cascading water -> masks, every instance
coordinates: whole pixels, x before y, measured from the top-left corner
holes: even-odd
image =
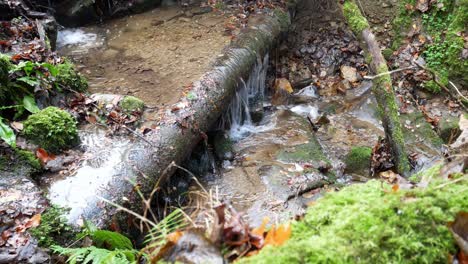
[[[271,124],[257,126],[253,123],[251,113],[257,111],[263,111],[263,103],[265,96],[266,77],[269,59],[267,54],[263,59],[259,59],[246,83],[242,78],[233,101],[230,105],[226,114],[222,119],[221,124],[222,130],[229,126],[229,136],[234,140],[239,139],[251,133],[255,132],[264,131],[269,128],[272,127]]]

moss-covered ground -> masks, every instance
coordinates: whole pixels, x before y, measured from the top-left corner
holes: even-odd
[[[431,183],[427,188],[393,191],[391,186],[376,180],[370,181],[364,184],[357,184],[347,187],[340,191],[327,194],[314,205],[310,207],[304,219],[293,223],[293,229],[292,238],[281,247],[267,247],[254,257],[243,259],[240,263],[446,263],[449,255],[455,253],[455,242],[447,227],[447,223],[453,220],[455,215],[459,212],[468,210],[468,180],[460,181],[456,183],[449,183],[438,180],[436,172]]]

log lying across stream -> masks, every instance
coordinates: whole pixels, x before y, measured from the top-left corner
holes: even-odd
[[[295,1],[289,1],[289,12],[276,10],[269,14],[254,15],[250,18],[249,25],[225,50],[223,56],[218,59],[211,70],[202,76],[200,80],[194,83],[189,95],[169,110],[153,130],[132,144],[127,144],[124,149],[120,147],[111,148],[109,152],[118,151],[120,156],[118,164],[111,169],[111,179],[98,191],[97,195],[142,214],[143,203],[135,189],[136,185],[144,196],[148,197],[156,183],[165,180],[173,174],[176,168],[169,165],[174,162],[178,164],[188,157],[195,146],[206,136],[204,132],[208,131],[225,111],[229,105],[235,93],[241,78],[247,78],[253,67],[261,57],[265,56],[281,36],[286,33],[291,22],[291,14],[296,5]],[[104,203],[95,195],[86,197],[84,187],[69,185],[67,192],[79,198],[78,202],[79,206],[71,209],[70,222],[76,224],[80,223],[80,217],[91,221],[100,227],[105,227],[112,223],[121,223],[120,228],[128,229],[128,214],[117,210],[108,203]],[[93,180],[93,174],[99,177],[100,170],[91,168],[87,173],[90,182],[86,186],[99,184],[99,180]],[[67,206],[68,197],[63,197],[64,204],[59,205]],[[54,197],[54,191],[49,188],[49,194]]]

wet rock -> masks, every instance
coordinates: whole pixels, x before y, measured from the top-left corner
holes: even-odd
[[[461,133],[461,131],[459,125],[459,119],[458,117],[454,117],[448,116],[450,117],[443,117],[439,120],[438,129],[439,134],[445,144],[450,144],[456,141],[456,140]]]
[[[274,94],[272,98],[272,104],[275,105],[282,105],[286,104],[290,97],[293,91],[293,89],[290,83],[287,79],[283,78],[275,79]]]
[[[340,68],[341,76],[346,80],[352,83],[356,82],[358,81],[357,70],[356,68],[348,66],[341,66]]]
[[[200,264],[204,263],[217,264],[221,264],[225,263],[219,248],[206,238],[201,232],[195,231],[190,230],[185,232],[182,236],[166,253],[163,258],[167,261],[171,263],[175,263]]]
[[[223,133],[218,133],[215,135],[214,144],[213,142],[216,157],[221,160],[231,160],[234,158],[233,151],[233,143],[229,136]]]

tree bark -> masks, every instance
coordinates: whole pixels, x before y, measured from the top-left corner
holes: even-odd
[[[390,75],[383,75],[373,80],[373,86],[372,90],[377,100],[380,117],[382,121],[387,140],[391,148],[397,172],[402,175],[407,175],[411,167],[406,152],[402,128],[399,116],[399,110],[394,92]],[[347,0],[343,5],[343,13],[350,27],[353,31],[366,45],[365,49],[372,59],[370,66],[371,70],[377,75],[389,71],[385,60],[382,54],[378,43],[374,35],[371,30],[367,20],[362,14],[359,8],[353,0]]]

